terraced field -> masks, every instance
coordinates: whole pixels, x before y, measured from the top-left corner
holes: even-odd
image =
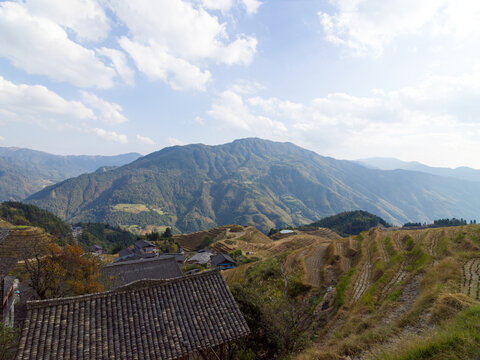
[[[393,291],[395,287],[407,277],[408,273],[404,268],[404,264],[402,264],[399,271],[398,271],[382,290],[381,294],[382,298],[385,298],[389,293]]]
[[[464,265],[463,268],[463,278],[464,276],[462,287],[462,292],[467,295],[475,299],[480,299],[479,295],[480,287],[479,285],[480,281],[480,258],[469,259]]]
[[[325,244],[319,244],[313,247],[309,254],[306,255],[305,259],[305,263],[307,275],[306,274],[307,281],[310,285],[317,286],[321,286],[323,278],[323,268],[326,251],[328,244],[324,243]]]
[[[353,303],[357,302],[360,298],[367,290],[371,284],[372,263],[371,254],[369,249],[369,245],[366,241],[363,245],[363,250],[365,255],[363,264],[360,268],[359,274],[356,279],[354,285],[351,301]]]

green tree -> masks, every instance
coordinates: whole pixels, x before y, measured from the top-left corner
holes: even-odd
[[[14,359],[18,343],[19,331],[15,329],[11,328],[0,322],[0,360],[7,360]]]

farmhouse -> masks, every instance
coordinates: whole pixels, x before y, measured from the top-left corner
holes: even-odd
[[[211,258],[211,262],[212,266],[218,267],[223,270],[230,269],[236,267],[236,263],[228,254],[222,253],[218,253],[220,254],[213,255]]]
[[[249,329],[228,287],[219,270],[213,270],[194,275],[168,280],[152,280],[140,281],[119,289],[107,292],[80,296],[27,302],[28,311],[20,339],[16,360],[39,359],[53,360],[72,359],[160,359],[164,360],[223,359],[225,344],[248,335]]]
[[[175,258],[173,256],[168,258],[157,258],[119,262],[105,266],[102,270],[102,281],[106,289],[114,289],[139,280],[148,279],[169,279],[184,276]]]

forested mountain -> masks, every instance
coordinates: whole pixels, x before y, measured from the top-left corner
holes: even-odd
[[[114,156],[88,156],[84,155],[76,156],[61,156],[33,150],[9,147],[0,147],[0,201],[7,200],[21,200],[33,193],[38,191],[44,187],[84,173],[92,172],[101,167],[106,167],[123,165],[135,160],[142,155],[135,153],[131,153]]]
[[[362,232],[378,226],[388,227],[390,226],[386,221],[379,217],[366,211],[360,210],[348,211],[321,219],[309,225],[315,227],[321,227],[330,229],[341,235],[347,236],[352,235],[356,235]]]
[[[402,161],[395,158],[387,158],[377,157],[375,158],[370,158],[358,160],[357,162],[363,165],[373,168],[383,170],[394,170],[399,169],[424,172],[435,175],[449,177],[466,180],[475,181],[480,181],[480,170],[467,167],[450,168],[438,167],[431,167],[415,161],[409,162]]]
[[[108,171],[83,175],[46,188],[28,198],[29,202],[50,210],[64,219],[74,222],[104,222],[114,225],[158,225],[171,226],[185,233],[224,224],[238,223],[254,225],[265,231],[273,227],[308,224],[320,218],[344,211],[362,209],[380,216],[390,223],[401,224],[410,221],[430,222],[434,219],[450,217],[476,218],[480,204],[480,184],[403,170],[385,171],[370,169],[352,162],[323,157],[290,143],[281,143],[252,138],[216,146],[208,146],[199,144],[169,147],[148,155],[124,166]]]

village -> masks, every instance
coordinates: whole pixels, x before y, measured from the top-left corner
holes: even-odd
[[[42,231],[32,228],[27,230],[5,227],[0,229],[0,290],[2,295],[1,322],[10,327],[22,327],[16,359],[61,359],[65,358],[88,359],[110,358],[121,359],[225,359],[228,353],[227,345],[249,334],[249,329],[220,271],[235,267],[236,263],[228,254],[205,249],[194,252],[185,252],[180,247],[176,253],[161,253],[154,243],[141,238],[131,246],[120,250],[114,257],[106,254],[102,246],[93,244],[85,256],[106,261],[101,268],[100,280],[103,291],[90,294],[41,300],[35,300],[29,285],[16,277],[14,269],[34,263],[38,260],[27,259],[22,251],[26,246],[32,249],[44,240]],[[77,234],[81,233],[81,229],[76,228]]]

